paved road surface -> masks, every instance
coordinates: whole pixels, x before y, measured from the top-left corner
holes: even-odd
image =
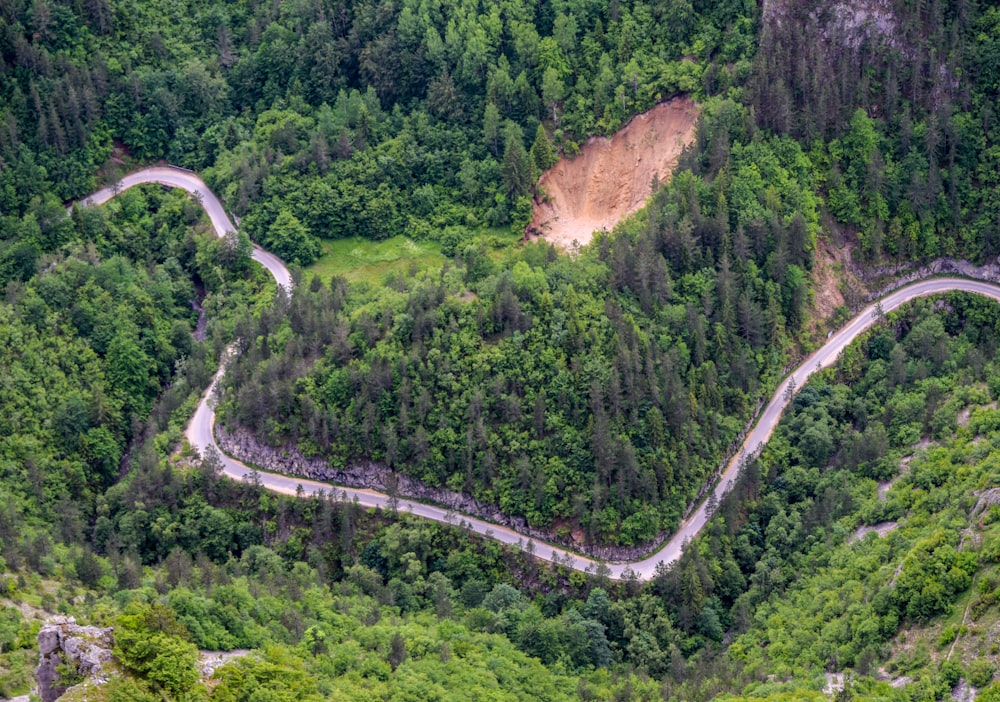
[[[197,175],[190,171],[170,166],[146,168],[123,177],[116,187],[118,193],[136,185],[150,183],[157,183],[171,187],[184,189],[198,199],[208,215],[217,234],[222,237],[228,232],[237,229],[230,220],[220,200]],[[255,245],[252,257],[267,269],[279,284],[290,290],[292,285],[291,277],[283,262],[275,255]],[[98,191],[82,201],[82,205],[100,205],[113,198],[117,192],[113,186]]]
[[[878,321],[874,302],[832,336],[827,343],[795,368],[780,385],[741,448],[725,469],[714,491],[719,500],[730,489],[737,476],[742,458],[759,450],[768,440],[792,394],[804,386],[808,377],[818,369],[833,365],[842,351],[857,337]],[[216,444],[213,432],[215,419],[213,390],[225,367],[222,362],[219,372],[200,402],[186,432],[189,443],[203,454],[214,448],[220,455],[225,475],[240,481],[252,473],[262,486],[274,492],[296,495],[300,486],[308,494],[331,493],[366,507],[392,508],[388,495],[371,490],[344,488],[290,476],[253,471],[244,464],[221,453]],[[399,498],[394,507],[398,510],[440,522],[462,525],[474,532],[532,552],[539,558],[559,562],[581,571],[596,571],[598,562],[543,542],[534,542],[510,529],[434,506]],[[200,199],[220,236],[233,228],[220,202],[198,177],[189,172],[169,167],[144,169],[121,180],[121,190],[139,183],[156,182],[185,189]],[[615,580],[632,574],[641,579],[650,579],[660,563],[668,564],[680,558],[684,544],[695,537],[709,520],[705,502],[686,520],[664,546],[645,559],[625,564],[608,564],[605,572]],[[963,291],[983,295],[1000,301],[1000,285],[970,279],[941,277],[925,280],[900,288],[880,300],[882,311],[887,313],[916,298],[950,291]],[[291,289],[291,279],[281,260],[267,252],[255,247],[254,258],[262,263],[286,289]],[[84,200],[85,204],[100,204],[114,195],[110,189],[105,189]],[[793,393],[787,391],[792,382]]]
[[[797,366],[779,386],[753,429],[745,439],[740,451],[730,461],[713,492],[719,500],[732,486],[738,474],[741,460],[746,455],[756,453],[767,442],[780,419],[784,409],[791,399],[788,392],[789,383],[794,383],[793,393],[804,386],[809,376],[820,368],[826,368],[836,363],[839,355],[851,342],[877,322],[876,302],[863,310],[830,338],[826,344]],[[1000,285],[967,279],[942,277],[929,279],[911,284],[894,291],[880,300],[883,312],[887,313],[916,298],[956,290],[984,295],[1000,302]],[[632,569],[644,579],[653,574],[659,562],[669,563],[680,558],[683,544],[696,536],[708,521],[706,503],[702,503],[661,549],[646,559],[631,564]],[[617,566],[612,566],[613,573],[618,573]]]

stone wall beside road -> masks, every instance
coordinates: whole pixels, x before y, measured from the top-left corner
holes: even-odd
[[[248,431],[241,429],[230,430],[217,424],[215,434],[218,447],[229,456],[268,472],[301,476],[305,478],[347,487],[371,489],[393,497],[414,499],[438,504],[456,512],[456,525],[461,521],[461,513],[513,529],[528,538],[559,545],[597,559],[614,562],[634,561],[647,556],[658,548],[661,542],[643,544],[631,547],[601,546],[582,544],[571,537],[564,537],[549,530],[530,526],[524,517],[506,515],[495,505],[482,503],[469,494],[426,485],[420,481],[392,470],[383,464],[368,461],[360,462],[344,467],[332,467],[326,460],[306,457],[294,447],[272,447],[262,443]]]

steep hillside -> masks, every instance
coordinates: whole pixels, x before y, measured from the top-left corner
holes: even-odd
[[[589,545],[630,546],[646,544],[672,529],[787,362],[791,336],[803,324],[817,217],[810,162],[796,142],[782,138],[747,138],[747,112],[731,101],[714,101],[705,107],[705,123],[730,150],[727,178],[684,172],[657,193],[644,219],[633,220],[618,237],[603,237],[575,259],[563,256],[543,241],[495,260],[482,245],[465,245],[450,276],[397,277],[392,291],[368,291],[314,281],[245,326],[246,345],[225,382],[219,413],[220,424],[250,431],[263,442],[279,448],[291,444],[338,467],[376,461],[432,486],[470,493],[479,502]],[[763,202],[756,193],[765,188],[776,196]]]
[[[863,265],[891,270],[944,256],[994,260],[1000,249],[1000,8],[987,0],[535,1],[6,0],[0,3],[0,589],[0,696],[27,694],[40,615],[66,614],[115,631],[124,676],[107,688],[109,701],[544,698],[708,700],[723,694],[923,700],[966,694],[997,699],[998,543],[998,306],[951,295],[890,317],[799,395],[785,425],[680,562],[647,584],[547,566],[464,532],[333,499],[278,497],[219,477],[216,460],[177,446],[183,424],[223,349],[237,339],[239,352],[219,397],[219,419],[279,451],[291,445],[329,466],[378,463],[429,485],[461,492],[574,546],[640,548],[674,528],[788,364],[827,331],[809,313],[843,315],[859,294],[839,276],[851,262],[832,248],[842,235]],[[300,275],[290,296],[254,276],[249,238],[303,267],[347,237],[418,242],[433,254],[434,271],[404,265],[367,272],[362,283]],[[120,177],[121,167],[164,160],[200,172],[239,217],[244,231],[222,240],[203,236],[199,210],[183,196],[155,188],[119,194],[105,209],[67,211],[66,203]],[[550,236],[581,240],[639,204],[687,139],[669,181],[639,210],[571,258],[545,242],[514,244],[531,220],[533,187],[556,154],[627,125],[626,131],[551,172]],[[255,651],[202,686],[192,675],[196,648]],[[697,102],[673,104],[636,118],[677,94]],[[193,337],[199,305],[210,322]]]
[[[951,295],[890,315],[885,323],[849,349],[837,370],[815,378],[802,391],[757,464],[749,467],[737,494],[720,506],[716,525],[661,586],[666,597],[678,597],[690,614],[692,632],[704,633],[710,608],[733,638],[724,656],[753,696],[788,694],[790,699],[804,699],[822,690],[844,689],[858,699],[908,700],[966,698],[991,685],[1000,660],[994,638],[1000,625],[997,591],[1000,535],[998,497],[998,426],[995,343],[997,304]]]
[[[658,184],[668,181],[684,147],[690,145],[694,138],[697,107],[690,98],[677,98],[636,116],[610,138],[597,136],[590,138],[573,158],[563,158],[540,178],[537,185],[540,195],[535,198],[531,223],[526,231],[530,235],[539,236],[562,249],[587,245],[596,231],[611,231],[617,223],[643,206]]]
[[[820,178],[831,216],[858,234],[858,259],[879,263],[887,259],[903,262],[958,253],[977,260],[997,253],[1000,242],[1000,166],[996,146],[1000,141],[1000,123],[994,117],[1000,90],[1000,10],[992,3],[963,0],[955,2],[905,2],[901,0],[843,0],[839,2],[770,0],[763,5],[760,44],[745,94],[762,128],[793,135],[804,143],[826,142],[829,168]]]

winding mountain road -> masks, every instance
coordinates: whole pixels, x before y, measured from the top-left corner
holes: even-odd
[[[685,544],[697,535],[710,518],[706,500],[679,527],[678,531],[656,552],[644,559],[624,564],[603,564],[553,545],[533,541],[513,530],[478,519],[457,514],[441,507],[399,498],[394,501],[387,495],[371,490],[335,487],[329,484],[283,475],[256,471],[222,453],[214,438],[214,390],[225,368],[225,359],[201,401],[185,433],[189,443],[203,454],[214,449],[220,455],[224,474],[234,480],[253,479],[267,490],[295,496],[301,488],[306,494],[331,494],[367,507],[391,508],[440,522],[460,525],[473,532],[525,550],[544,560],[557,562],[580,571],[595,572],[599,569],[612,578],[635,577],[642,580],[651,578],[660,563],[669,564],[679,558]],[[878,321],[879,311],[887,313],[916,298],[953,291],[978,294],[1000,301],[1000,286],[984,281],[952,277],[937,277],[923,280],[898,289],[865,308],[829,339],[826,344],[797,366],[779,386],[739,451],[726,466],[713,491],[720,500],[733,485],[745,456],[757,453],[770,437],[784,409],[813,372],[834,365],[843,349]],[[101,204],[123,190],[141,183],[156,183],[184,189],[196,197],[206,210],[218,235],[223,236],[234,229],[220,201],[194,173],[171,167],[153,167],[123,177],[116,188],[106,188],[83,200],[84,205]],[[255,246],[253,257],[268,269],[279,284],[290,290],[293,283],[288,270],[277,257]]]
[[[220,200],[194,172],[171,166],[157,166],[143,169],[127,175],[112,186],[101,189],[80,202],[84,206],[100,205],[112,199],[115,195],[136,185],[155,183],[187,191],[200,203],[208,215],[215,231],[221,238],[229,232],[236,230]],[[292,280],[288,270],[280,258],[254,244],[252,258],[257,261],[269,271],[279,285],[290,291],[292,286]]]

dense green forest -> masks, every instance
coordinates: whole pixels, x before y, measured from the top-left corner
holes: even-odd
[[[807,347],[817,237],[849,241],[864,264],[907,263],[949,254],[984,261],[1000,251],[999,125],[1000,11],[989,3],[892,0],[865,13],[850,4],[733,1],[277,2],[156,3],[150,0],[0,0],[0,578],[0,695],[27,693],[39,616],[57,611],[116,628],[121,677],[102,690],[105,699],[710,699],[726,694],[778,699],[815,699],[831,674],[848,671],[843,698],[943,699],[962,678],[988,700],[998,656],[989,634],[998,614],[996,506],[976,504],[996,482],[997,305],[954,295],[890,317],[802,391],[774,439],[681,562],[646,585],[555,569],[460,531],[328,500],[281,498],[220,479],[213,459],[178,450],[182,428],[228,341],[241,339],[241,352],[225,383],[221,417],[276,445],[291,444],[336,463],[374,459],[435,485],[467,491],[563,538],[578,529],[589,542],[638,545],[670,530],[789,361]],[[662,100],[688,93],[702,105],[696,141],[645,210],[570,259],[544,243],[511,247],[497,233],[524,230],[539,171]],[[299,266],[317,260],[323,239],[400,236],[435,242],[450,262],[360,285],[304,275],[292,296],[282,295],[250,261],[250,238]],[[68,204],[131,168],[160,159],[199,171],[241,219],[241,232],[216,240],[194,201],[154,186],[127,191],[102,208],[66,210]],[[203,684],[193,668],[197,649],[254,649]],[[856,538],[858,527],[889,523],[885,535]]]
[[[941,699],[973,667],[989,664],[989,674],[976,676],[976,687],[987,686],[998,661],[984,628],[976,631],[975,620],[993,621],[996,528],[992,501],[978,502],[997,482],[995,468],[996,304],[951,294],[942,300],[917,302],[910,311],[891,317],[849,349],[839,367],[814,378],[796,397],[792,409],[757,462],[749,466],[734,494],[723,502],[713,525],[670,576],[655,585],[669,601],[679,601],[696,628],[714,620],[735,636],[725,655],[747,676],[760,676],[754,695],[794,688],[784,681],[807,681],[848,667],[860,679],[861,698],[875,694],[870,684],[884,665],[894,678],[909,673],[915,682],[903,692],[882,686],[879,699]],[[971,644],[944,664],[960,626]],[[862,535],[858,527],[890,524],[887,536]],[[921,635],[921,627],[952,613],[949,625]],[[782,685],[763,683],[764,672],[777,676]]]
[[[317,239],[356,234],[379,238],[401,233],[452,239],[485,226],[525,225],[530,214],[530,193],[538,165],[528,154],[543,119],[555,144],[572,152],[588,134],[611,132],[630,116],[678,93],[699,90],[706,65],[724,74],[746,72],[755,40],[754,5],[737,2],[524,3],[434,2],[266,3],[236,2],[128,5],[100,0],[85,6],[44,0],[5,3],[0,16],[0,130],[2,239],[30,238],[28,218],[42,219],[46,207],[87,193],[116,142],[141,161],[162,159],[201,171],[241,217],[246,233],[289,260],[307,264],[318,255]],[[47,250],[50,241],[30,240],[36,249]]]
[[[159,461],[147,451],[128,480],[108,490],[102,501],[96,555],[80,544],[57,544],[38,568],[4,580],[8,598],[76,614],[162,644],[152,658],[125,638],[117,655],[131,675],[108,686],[109,699],[143,699],[140,692],[197,699],[243,699],[263,687],[281,699],[337,695],[403,696],[432,688],[445,700],[456,688],[504,699],[526,689],[553,699],[710,699],[727,692],[788,699],[811,699],[823,685],[821,671],[854,671],[848,687],[857,699],[938,699],[962,677],[988,687],[997,662],[989,635],[997,605],[996,505],[979,501],[997,482],[997,304],[953,294],[893,315],[848,351],[842,366],[811,379],[759,460],[749,465],[733,494],[721,503],[714,521],[678,564],[645,587],[550,569],[496,544],[468,539],[459,528],[373,513],[336,500],[274,497],[219,478],[212,461]],[[257,652],[222,669],[207,693],[192,670],[195,649],[254,648]],[[9,666],[32,644],[32,625],[13,609],[5,624],[1,664]],[[899,526],[884,536],[851,537],[858,527],[890,521]],[[904,690],[874,679],[879,666],[914,681]],[[16,676],[7,674],[4,684],[19,690]],[[947,656],[957,638],[958,655]]]
[[[801,328],[808,296],[808,268],[816,229],[816,199],[809,189],[810,163],[794,140],[778,138],[733,147],[730,165],[735,172],[751,171],[760,183],[683,173],[659,193],[635,231],[600,240],[577,258],[566,258],[545,244],[527,247],[496,263],[482,245],[470,244],[457,254],[455,267],[419,278],[396,277],[387,290],[348,288],[339,280],[301,285],[289,300],[238,326],[243,347],[226,380],[234,389],[221,413],[222,420],[247,427],[265,441],[291,441],[338,464],[366,458],[379,460],[432,484],[465,491],[544,527],[557,520],[586,529],[589,540],[628,544],[646,542],[676,522],[787,360],[788,333]],[[739,140],[747,128],[747,113],[731,101],[715,104],[706,117],[717,136],[729,128]],[[776,193],[772,203],[745,202],[751,188],[760,186]],[[747,236],[742,225],[760,219]]]
[[[997,148],[1000,132],[996,108],[1000,94],[1000,9],[992,2],[891,2],[867,12],[860,7],[811,1],[769,3],[770,13],[762,25],[753,78],[747,84],[746,98],[763,128],[792,135],[813,147],[811,154],[825,165],[819,184],[825,192],[831,216],[857,230],[862,256],[878,262],[883,256],[900,261],[960,254],[977,259],[996,252],[1000,241],[1000,163]]]
[[[52,543],[48,535],[38,534],[35,541],[20,529],[24,520],[41,519],[54,525],[51,537],[76,543],[90,536],[96,499],[119,478],[146,439],[158,431],[157,444],[161,451],[180,439],[180,431],[214,369],[232,306],[249,305],[260,284],[249,274],[249,247],[236,237],[221,242],[201,224],[202,210],[185,196],[156,189],[128,191],[103,210],[80,211],[58,223],[58,237],[69,243],[43,258],[44,270],[32,271],[25,282],[10,281],[1,308],[3,391],[0,395],[3,480],[3,557],[10,568],[26,563],[37,569]],[[209,326],[209,342],[193,340],[195,280],[205,287],[204,305],[215,315]]]
[[[322,294],[314,300],[326,313],[298,311],[289,333],[273,316],[250,326],[244,337],[264,346],[246,357],[230,379],[237,391],[225,416],[274,444],[290,442],[339,464],[360,459],[377,459],[432,484],[466,491],[536,525],[583,530],[588,541],[634,544],[670,530],[794,351],[809,303],[814,244],[821,220],[857,238],[861,256],[881,263],[886,255],[905,262],[947,254],[982,260],[997,250],[1000,210],[996,210],[992,149],[992,87],[977,58],[991,51],[995,11],[965,7],[943,16],[938,6],[920,14],[901,7],[891,20],[905,27],[900,49],[886,68],[905,87],[879,94],[880,104],[852,98],[834,121],[826,107],[834,86],[868,86],[855,74],[876,71],[851,52],[839,60],[821,52],[813,62],[833,61],[836,81],[797,84],[780,95],[782,82],[768,80],[799,59],[787,53],[799,25],[817,34],[830,22],[795,24],[800,9],[778,6],[746,81],[742,104],[731,98],[706,98],[696,141],[673,180],[655,196],[645,213],[572,263],[529,251],[497,261],[480,243],[448,243],[461,274],[442,273],[434,295],[402,278],[392,283],[408,300],[387,292],[360,302],[365,312],[344,308],[341,344],[332,333],[330,311],[342,311]],[[965,89],[943,90],[913,52],[927,40],[914,36],[940,20],[929,40],[952,53],[950,70],[974,76]],[[862,57],[887,40],[872,28],[855,29]],[[790,111],[784,123],[774,119],[776,100]],[[910,121],[903,130],[879,110]],[[976,131],[975,139],[964,139],[960,128]],[[723,86],[705,81],[702,92]],[[267,396],[277,386],[278,402]]]

